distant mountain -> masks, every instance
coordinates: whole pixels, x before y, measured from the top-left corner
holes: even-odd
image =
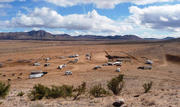
[[[0,40],[60,40],[65,38],[66,37],[70,37],[70,35],[64,34],[54,35],[48,32],[42,30],[36,31],[32,30],[34,31],[24,32],[14,32],[4,33],[0,33]]]
[[[135,35],[128,35],[120,36],[122,35],[109,36],[105,36],[89,35],[85,35],[73,36],[66,34],[52,34],[43,30],[36,31],[32,30],[34,31],[24,32],[14,32],[0,33],[0,40],[112,40],[129,41],[150,41],[148,40],[153,41],[158,40],[160,39],[152,38],[141,38]],[[175,38],[172,37],[168,37],[163,39],[161,40],[171,40]]]
[[[173,37],[165,37],[167,38],[163,38],[163,40],[171,40],[176,38]]]
[[[157,41],[162,39],[152,38],[143,38],[144,40],[151,41]]]
[[[143,39],[137,36],[133,35],[128,35],[120,36],[122,35],[108,36],[103,36],[89,35],[80,35],[78,36],[74,36],[74,38],[82,40],[82,39],[85,40],[125,40],[132,41],[139,40],[143,40]]]
[[[36,31],[24,32],[14,32],[4,33],[0,33],[0,39],[13,40],[29,40],[27,39],[38,40],[49,39],[53,38],[53,35],[49,33],[42,30],[38,30],[40,31]]]

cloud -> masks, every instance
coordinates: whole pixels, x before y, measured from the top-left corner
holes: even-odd
[[[2,3],[7,2],[12,2],[16,0],[0,0],[0,4],[2,1]]]
[[[21,2],[25,2],[27,0],[18,0]]]
[[[57,28],[69,30],[89,31],[94,32],[120,32],[132,29],[132,26],[128,25],[125,24],[127,23],[117,22],[105,16],[102,16],[98,14],[96,10],[91,11],[86,14],[73,14],[65,16],[63,16],[55,11],[46,7],[42,7],[44,8],[36,8],[28,14],[24,14],[20,13],[17,15],[17,17],[12,18],[9,22],[9,27],[27,27],[34,28],[32,27],[43,28]]]
[[[148,27],[148,28],[157,29],[163,29],[173,31],[180,31],[180,15],[179,17],[180,11],[180,4],[175,4],[177,5],[171,5],[155,6],[151,6],[144,8],[140,8],[136,6],[133,6],[129,8],[131,14],[133,14],[128,18],[138,25],[142,25]]]
[[[4,3],[17,1],[21,2],[25,2],[27,0],[0,0],[0,3]]]
[[[121,3],[132,3],[138,5],[143,5],[157,3],[165,2],[169,2],[180,1],[178,0],[44,0],[47,2],[52,3],[59,6],[65,7],[69,6],[73,6],[81,4],[93,4],[98,8],[113,8],[117,5]]]
[[[12,8],[12,6],[8,4],[0,4],[0,8]]]

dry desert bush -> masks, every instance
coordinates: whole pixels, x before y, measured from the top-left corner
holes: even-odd
[[[0,96],[1,98],[5,98],[8,94],[10,89],[10,84],[8,82],[7,84],[3,82],[0,82]]]

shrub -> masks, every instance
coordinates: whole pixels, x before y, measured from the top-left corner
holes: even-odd
[[[101,84],[100,84],[93,86],[90,90],[90,94],[95,97],[101,97],[105,96],[109,94],[109,92],[104,89]]]
[[[50,89],[49,88],[44,86],[45,85],[38,84],[34,86],[33,89],[29,95],[29,98],[32,100],[39,100],[46,96]]]
[[[21,92],[18,93],[17,96],[23,96],[25,93],[21,91]]]
[[[52,86],[51,89],[49,89],[47,93],[46,98],[58,98],[58,97],[62,96],[62,89],[61,91],[60,87],[54,86]]]
[[[112,78],[112,80],[108,82],[107,87],[108,85],[108,88],[114,93],[112,94],[118,95],[121,91],[124,85],[124,83],[123,79],[124,75],[120,74],[118,77]]]
[[[64,85],[62,86],[52,86],[51,88],[47,93],[46,98],[54,98],[65,97],[63,98],[67,97],[71,97],[73,92],[73,86]]]
[[[58,86],[53,86],[50,88],[47,87],[43,85],[39,84],[38,84],[34,86],[32,91],[30,92],[29,97],[31,100],[39,100],[45,97],[46,98],[57,98],[62,97],[66,98],[67,97],[71,97],[73,93],[73,86],[66,85]]]
[[[145,83],[143,84],[144,92],[145,93],[149,92],[152,86],[152,83],[154,82],[150,81],[149,83]]]
[[[73,86],[72,86],[65,85],[61,86],[61,88],[63,91],[63,97],[71,97],[73,92]]]
[[[85,93],[86,89],[86,83],[84,81],[82,84],[75,89],[73,90],[77,93],[74,95],[74,100],[75,100],[81,95]]]
[[[9,92],[10,88],[10,84],[9,83],[7,84],[3,82],[0,82],[0,96],[1,98],[5,98],[6,96]]]

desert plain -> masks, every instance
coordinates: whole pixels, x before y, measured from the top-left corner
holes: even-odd
[[[172,42],[138,43],[114,43],[103,41],[54,41],[12,40],[4,40],[0,42],[0,61],[3,65],[0,69],[0,81],[9,82],[11,85],[10,92],[5,99],[0,99],[1,104],[0,105],[2,107],[113,107],[112,103],[118,99],[122,97],[125,101],[125,107],[180,107],[180,61],[178,58],[180,55],[180,42]],[[56,85],[62,85],[64,84],[76,86],[80,85],[83,81],[87,83],[87,90],[94,85],[101,83],[105,88],[108,81],[120,74],[124,74],[125,85],[120,95],[117,96],[113,95],[105,97],[95,98],[88,96],[81,96],[80,100],[73,101],[72,98],[45,99],[34,101],[30,100],[27,95],[34,85],[39,83],[47,86]],[[122,51],[131,55],[137,59],[131,59],[131,62],[122,63],[121,72],[115,72],[118,67],[116,66],[102,66],[102,69],[93,70],[93,67],[104,64],[108,61],[105,55],[106,55],[105,51],[112,55],[126,56],[128,54],[123,54]],[[76,54],[79,54],[79,61],[74,64],[68,64],[65,68],[61,70],[57,69],[58,65],[65,64],[74,58],[67,58],[65,57]],[[41,70],[49,73],[40,78],[33,79],[29,79],[29,74],[35,70]],[[136,69],[140,66],[146,66],[144,57],[153,60],[152,70],[144,70]],[[150,81],[154,82],[153,83],[152,88],[149,93],[144,93],[143,84]],[[171,60],[166,57],[167,54],[173,55],[178,57],[177,60]],[[48,62],[51,66],[44,67],[45,62],[43,59],[48,57],[51,58]],[[68,70],[72,71],[73,74],[69,76],[65,76],[64,73]],[[91,60],[87,60],[85,56],[87,53],[91,54],[92,58]],[[20,97],[16,95],[22,91],[26,94]],[[34,62],[38,62],[42,65],[38,66],[32,66]],[[134,96],[139,95],[138,98]]]

